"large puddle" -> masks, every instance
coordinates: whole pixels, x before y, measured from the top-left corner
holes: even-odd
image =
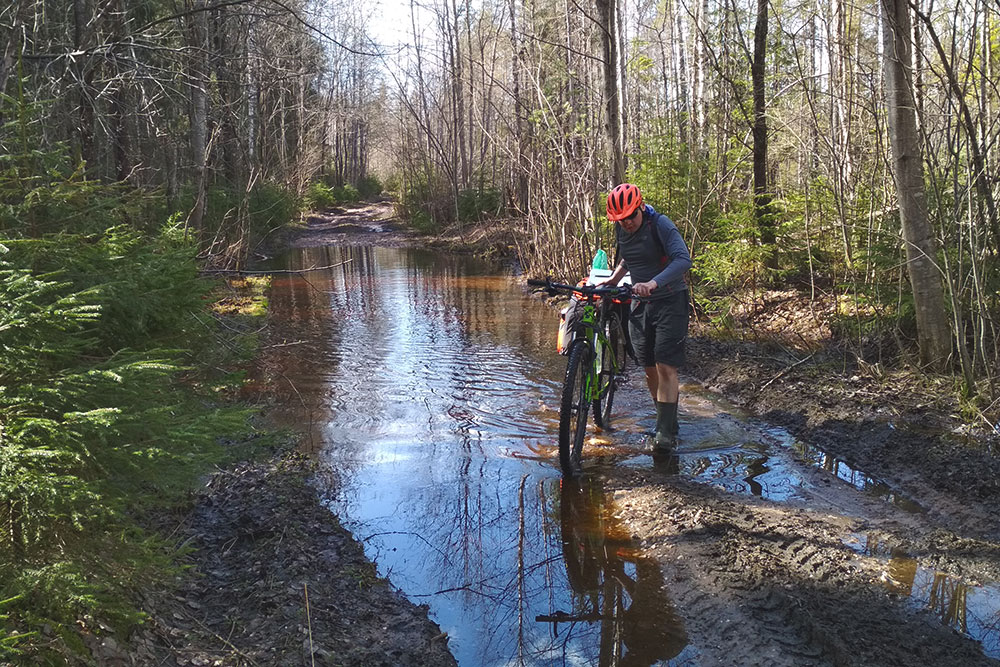
[[[511,278],[475,261],[412,249],[329,247],[294,250],[284,268],[334,267],[299,275],[275,275],[270,302],[273,326],[286,337],[273,351],[279,417],[308,433],[307,446],[339,476],[339,490],[330,505],[365,545],[380,571],[412,599],[430,606],[432,616],[450,636],[450,647],[461,665],[556,664],[646,665],[684,663],[696,658],[655,563],[643,557],[619,525],[598,481],[601,465],[652,465],[642,432],[653,426],[642,391],[623,392],[611,432],[590,437],[585,454],[589,473],[577,484],[563,483],[556,462],[557,405],[566,359],[555,354],[556,313],[524,293]],[[784,432],[752,421],[695,384],[683,387],[682,437],[677,456],[655,464],[731,491],[780,500],[794,498],[807,483],[796,471],[805,460],[844,478],[846,466],[795,444]],[[907,500],[851,469],[848,482],[899,503]]]

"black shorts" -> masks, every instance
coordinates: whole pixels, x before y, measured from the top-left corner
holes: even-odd
[[[645,367],[651,367],[658,363],[680,368],[685,363],[685,341],[688,333],[689,315],[689,305],[688,292],[684,290],[670,295],[666,298],[653,301],[633,301],[633,309],[629,317],[631,339],[636,358],[639,364]]]

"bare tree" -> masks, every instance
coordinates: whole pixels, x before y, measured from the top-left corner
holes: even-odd
[[[908,3],[904,0],[881,0],[884,21],[886,97],[888,112],[887,118],[900,220],[904,237],[908,271],[915,306],[921,363],[937,370],[945,369],[950,357],[951,339],[944,303],[941,274],[937,264],[937,247],[928,219],[923,173],[923,162],[920,137],[918,133],[911,75],[911,23]]]

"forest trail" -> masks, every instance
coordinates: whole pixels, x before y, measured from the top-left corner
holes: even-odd
[[[435,469],[440,493],[421,483],[419,496],[450,507],[449,492],[477,477],[448,480],[449,463],[465,460],[447,447],[449,418],[455,417],[473,452],[486,449],[463,465],[497,486],[466,493],[498,497],[516,486],[518,469],[538,476],[542,505],[562,516],[562,551],[570,586],[578,600],[618,597],[623,612],[613,618],[625,650],[620,664],[653,664],[670,654],[681,664],[851,665],[994,664],[1000,653],[1000,522],[996,496],[989,493],[995,465],[988,450],[970,451],[956,440],[940,437],[947,411],[928,410],[918,399],[885,382],[880,392],[864,377],[844,378],[840,368],[804,362],[793,369],[765,349],[716,342],[696,334],[681,404],[682,433],[676,459],[650,459],[644,452],[648,397],[636,373],[619,395],[620,428],[594,440],[585,455],[590,483],[583,506],[550,484],[557,476],[543,446],[509,460],[519,438],[533,438],[539,424],[522,424],[511,403],[491,404],[492,389],[478,376],[459,382],[460,394],[418,373],[404,403],[373,407],[383,396],[373,358],[353,361],[372,375],[300,390],[330,397],[342,423],[317,429],[335,451],[344,439],[361,438],[354,447],[374,447],[375,472],[366,478],[357,449],[348,450],[346,481],[361,474],[366,494],[384,495],[384,485],[402,487],[413,474],[394,477],[393,470]],[[503,281],[471,279],[453,268],[424,279],[411,267],[402,283],[367,280],[386,266],[405,267],[395,255],[371,249],[423,245],[386,219],[383,209],[366,207],[313,218],[291,245],[316,251],[323,264],[351,255],[358,276],[343,275],[324,285],[315,278],[304,294],[339,294],[347,284],[380,285],[371,295],[361,286],[357,315],[339,310],[359,336],[361,320],[379,297],[403,309],[392,314],[405,323],[433,303],[462,303],[478,314],[467,323],[463,314],[445,330],[421,330],[441,353],[457,323],[476,341],[483,326],[489,340],[507,335],[491,328],[518,311],[516,292]],[[441,582],[411,573],[395,554],[424,546],[389,541],[376,550],[378,562],[404,591],[429,590],[449,588]],[[447,518],[428,513],[424,525],[407,495],[375,505],[372,516],[384,521],[385,507],[404,507],[407,530],[431,536]],[[401,409],[406,424],[441,423],[446,428],[431,439],[443,459],[421,463],[427,447],[410,425],[400,441],[390,414]],[[363,347],[335,332],[339,375],[351,375],[345,361],[380,343],[362,335]],[[564,626],[567,609],[557,604],[546,612],[519,611],[528,622],[546,619],[563,628],[588,626],[607,615],[594,610],[583,625]],[[361,540],[371,547],[394,527],[367,525],[361,514],[347,521]],[[751,410],[750,414],[701,397],[701,382]],[[711,430],[732,427],[747,435],[745,444],[715,443]],[[328,331],[308,357],[307,377],[315,377],[330,337]],[[493,530],[489,511],[466,518],[463,530]],[[408,285],[443,286],[454,292],[412,298]],[[630,625],[628,610],[653,603],[652,620]],[[406,364],[438,364],[405,347],[398,350]],[[432,615],[448,632],[450,619],[431,595]],[[482,654],[458,655],[460,664],[489,663]],[[461,366],[445,365],[440,375],[463,378]],[[295,298],[296,314],[309,325],[303,298]],[[488,596],[492,589],[468,584],[469,592]],[[788,493],[767,486],[792,479]],[[417,400],[422,382],[430,382],[425,399]],[[392,367],[408,383],[407,365]],[[540,541],[528,528],[526,544]],[[600,531],[576,533],[593,523]],[[363,387],[372,397],[352,395]]]
[[[384,199],[377,201],[343,207],[332,207],[326,210],[313,212],[306,217],[305,226],[292,232],[290,240],[291,247],[299,247],[323,245],[377,245],[385,247],[392,247],[407,243],[411,234],[395,214],[391,200]]]

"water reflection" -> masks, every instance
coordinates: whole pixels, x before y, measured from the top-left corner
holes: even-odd
[[[274,395],[273,416],[308,433],[307,444],[318,459],[340,474],[330,505],[363,542],[380,570],[412,599],[428,603],[461,665],[561,664],[614,665],[682,662],[693,657],[654,563],[638,554],[616,523],[597,482],[563,487],[555,458],[558,406],[566,360],[552,352],[556,318],[548,307],[511,286],[509,277],[473,261],[414,250],[362,247],[304,249],[288,256],[288,269],[335,265],[332,269],[276,278],[271,293],[272,338],[262,380]],[[674,455],[651,463],[668,474],[683,474],[738,492],[779,500],[794,496],[803,483],[786,444],[758,425],[749,424],[716,399],[685,388],[682,442]],[[637,384],[632,392],[622,391],[614,432],[587,434],[588,469],[599,470],[602,460],[614,465],[651,465],[643,446],[649,395]]]
[[[986,655],[1000,659],[1000,584],[972,585],[953,575],[921,565],[919,561],[903,550],[871,534],[848,537],[848,545],[862,553],[884,560],[886,564],[882,579],[883,584],[890,593],[909,598],[922,607],[931,611],[946,624],[980,642]]]
[[[557,410],[566,360],[551,351],[557,321],[548,307],[511,286],[509,277],[473,261],[413,250],[349,247],[302,250],[289,257],[289,269],[337,264],[333,269],[276,280],[271,296],[272,323],[277,340],[267,364],[276,394],[273,416],[311,432],[315,456],[341,475],[330,505],[361,540],[381,571],[412,599],[429,604],[432,616],[450,636],[450,646],[462,665],[559,664],[649,664],[668,649],[643,647],[637,637],[655,634],[663,618],[673,618],[654,564],[633,555],[613,555],[626,547],[615,538],[602,543],[591,534],[584,548],[614,549],[611,564],[599,564],[591,551],[585,561],[567,562],[563,535],[576,517],[593,516],[595,506],[567,500],[564,507],[555,452]],[[584,600],[597,599],[597,612],[612,619],[553,628],[534,619],[560,610],[570,614]],[[594,435],[592,449],[615,448],[614,440]],[[594,575],[599,581],[596,593],[581,582]],[[676,654],[681,630],[667,653]],[[591,487],[585,497],[593,499],[600,491]]]
[[[687,638],[681,621],[668,598],[659,566],[655,561],[642,555],[620,524],[613,519],[601,487],[591,477],[576,481],[563,481],[560,485],[559,505],[563,558],[572,592],[572,606],[568,611],[561,608],[536,616],[536,621],[550,624],[553,638],[559,637],[561,624],[566,642],[585,624],[599,630],[597,666],[647,666],[678,656],[687,644]]]

